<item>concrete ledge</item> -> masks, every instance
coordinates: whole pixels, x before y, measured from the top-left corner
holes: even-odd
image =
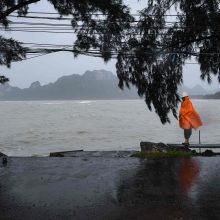
[[[219,148],[220,150],[220,144],[191,144],[190,143],[189,148],[198,148],[205,149],[203,148],[208,149],[206,148],[211,149],[217,149]],[[171,147],[174,147],[179,148],[184,146],[181,144],[177,144],[173,143],[175,144],[168,143],[167,145]]]
[[[51,152],[49,156],[52,157],[64,157],[66,155],[72,155],[78,152],[82,152],[84,150],[75,150],[71,151],[65,151],[55,152]]]
[[[104,158],[108,157],[112,157],[116,158],[121,157],[129,157],[139,151],[90,151],[77,150],[73,151],[69,151],[55,152],[50,153],[50,157],[104,157]]]

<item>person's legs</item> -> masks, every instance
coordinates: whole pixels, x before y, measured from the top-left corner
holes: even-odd
[[[185,141],[186,144],[189,144],[189,140],[192,133],[192,128],[188,129],[184,129],[184,133]]]

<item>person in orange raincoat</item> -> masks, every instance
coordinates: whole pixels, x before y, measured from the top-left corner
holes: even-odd
[[[203,125],[202,120],[201,120],[199,115],[195,110],[191,102],[187,93],[185,92],[183,92],[182,99],[184,101],[182,101],[179,113],[179,125],[184,131],[185,142],[181,143],[184,145],[189,146],[189,140],[192,133],[192,128],[196,129]]]

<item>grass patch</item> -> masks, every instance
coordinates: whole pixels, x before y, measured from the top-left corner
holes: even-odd
[[[154,152],[139,152],[135,153],[131,156],[136,157],[143,159],[146,158],[158,159],[156,158],[188,158],[192,156],[192,153],[190,152],[179,151],[175,151],[161,152],[156,151]]]

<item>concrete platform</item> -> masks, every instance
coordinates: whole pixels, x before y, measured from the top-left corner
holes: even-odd
[[[79,150],[75,150],[73,151],[69,151],[55,152],[51,152],[49,156],[52,157],[112,157],[116,158],[121,157],[129,157],[139,151],[87,151]]]
[[[102,156],[89,156],[65,157],[23,158],[9,157],[7,165],[0,164],[0,220],[56,220],[60,219],[71,220],[88,220],[92,219],[97,220],[101,219],[108,220],[175,220],[179,219],[184,220],[214,220],[220,219],[220,157],[208,158],[197,157],[192,159],[166,159],[158,160],[148,159],[142,160],[124,155],[120,157],[106,156],[104,152]]]
[[[220,149],[220,144],[191,144],[190,143],[189,148],[193,148],[208,149]],[[184,146],[182,144],[168,143],[167,145],[171,147],[174,147],[179,148]]]

